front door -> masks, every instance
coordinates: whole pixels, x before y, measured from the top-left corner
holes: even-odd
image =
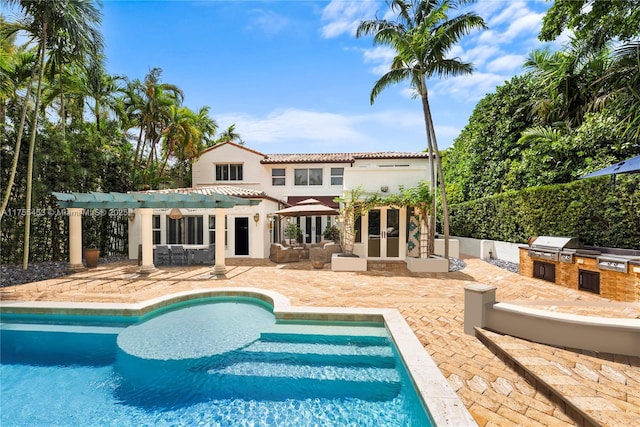
[[[239,217],[235,219],[235,255],[241,256],[242,255],[249,255],[249,217]]]
[[[367,215],[368,221],[368,226],[367,253],[369,258],[397,258],[401,256],[401,247],[406,239],[404,235],[401,231],[400,210],[395,208],[382,208],[370,210]]]

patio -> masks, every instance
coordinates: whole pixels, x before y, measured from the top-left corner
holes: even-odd
[[[576,291],[508,272],[478,259],[466,259],[467,267],[462,271],[445,274],[392,273],[379,271],[357,272],[333,272],[328,268],[314,269],[309,261],[283,265],[264,260],[227,258],[227,279],[211,279],[211,267],[201,266],[165,267],[147,275],[138,275],[135,261],[101,265],[97,268],[54,279],[0,289],[4,301],[138,302],[170,293],[196,289],[223,287],[254,287],[280,292],[295,306],[372,307],[398,308],[479,425],[569,425],[598,423],[602,425],[640,425],[640,359],[610,355],[602,357],[537,344],[485,331],[481,340],[463,333],[464,287],[472,283],[496,285],[498,300],[548,310],[608,317],[640,318],[640,304],[611,302],[589,293]]]

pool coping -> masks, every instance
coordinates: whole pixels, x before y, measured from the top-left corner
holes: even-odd
[[[478,426],[472,416],[413,332],[398,309],[323,307],[297,307],[291,305],[289,299],[277,292],[258,288],[247,288],[227,287],[214,289],[186,291],[170,294],[136,303],[46,302],[0,301],[0,313],[7,314],[94,315],[133,317],[138,317],[169,305],[201,298],[230,296],[255,298],[265,302],[272,306],[275,317],[279,320],[302,320],[380,322],[384,324],[402,359],[418,394],[436,426]]]

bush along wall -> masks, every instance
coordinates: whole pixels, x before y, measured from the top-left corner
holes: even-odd
[[[498,240],[516,243],[526,243],[529,237],[546,235],[578,237],[584,245],[636,249],[640,249],[640,174],[617,175],[614,185],[609,176],[580,180],[569,183],[529,188],[521,191],[505,193],[450,206],[450,227],[452,235],[482,239]]]

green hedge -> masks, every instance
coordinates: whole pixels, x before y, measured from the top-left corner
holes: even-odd
[[[596,246],[640,249],[640,175],[635,174],[617,176],[615,185],[612,185],[609,177],[602,177],[580,180],[569,183],[530,188],[516,192],[511,192],[450,206],[450,227],[451,235],[504,241],[518,243],[525,243],[529,237],[545,235],[578,237],[583,244]]]

